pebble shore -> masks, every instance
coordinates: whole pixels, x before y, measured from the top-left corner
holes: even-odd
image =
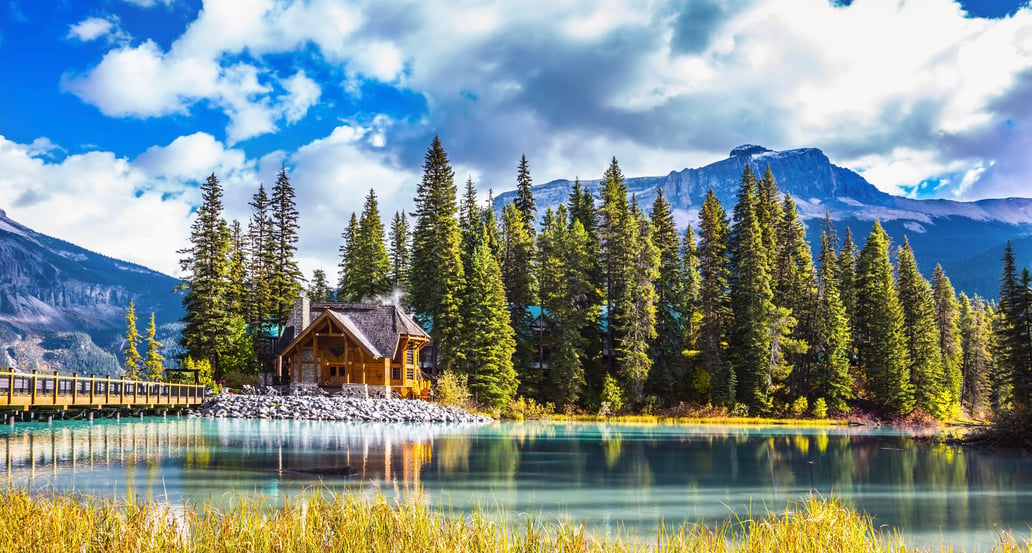
[[[222,393],[194,409],[191,414],[198,417],[229,418],[319,420],[397,422],[487,423],[493,420],[488,417],[419,400],[369,399],[335,396],[301,395],[251,395]]]

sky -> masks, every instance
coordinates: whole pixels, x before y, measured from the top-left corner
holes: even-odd
[[[318,267],[335,276],[340,234],[373,188],[386,223],[397,209],[411,212],[425,152],[435,135],[440,136],[460,184],[471,177],[482,194],[513,189],[519,157],[526,155],[535,184],[559,178],[599,178],[614,155],[626,176],[659,175],[724,159],[737,144],[759,144],[775,150],[816,146],[884,191],[920,198],[974,199],[1032,195],[1032,9],[1025,0],[952,1],[830,0],[526,0],[519,2],[392,0],[353,2],[335,0],[0,0],[0,208],[21,224],[98,252],[180,276],[177,250],[185,247],[201,184],[213,172],[224,185],[225,216],[247,224],[250,200],[260,183],[270,189],[284,167],[296,191],[301,227],[298,258],[307,277]]]

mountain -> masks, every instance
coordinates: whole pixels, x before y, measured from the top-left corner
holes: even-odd
[[[671,203],[679,226],[697,222],[698,208],[711,188],[729,213],[733,207],[742,174],[747,163],[760,177],[768,165],[781,190],[791,195],[808,230],[811,245],[817,244],[821,220],[828,211],[841,238],[846,227],[850,227],[859,246],[863,244],[874,220],[880,220],[896,246],[909,237],[921,270],[930,277],[936,263],[941,263],[958,290],[990,297],[997,296],[1003,246],[1012,239],[1017,259],[1026,266],[1032,267],[1032,199],[1020,198],[995,199],[966,202],[947,200],[920,200],[891,195],[879,190],[854,171],[832,164],[821,150],[814,148],[774,151],[758,145],[742,145],[731,150],[729,157],[703,167],[673,171],[665,176],[629,178],[625,180],[629,193],[636,196],[640,206],[650,209],[659,188]],[[566,201],[572,189],[572,180],[555,180],[532,188],[539,214]],[[514,190],[496,195],[494,207],[498,211],[515,197]],[[599,180],[580,181],[598,197]]]
[[[138,265],[100,255],[64,241],[38,233],[8,218],[4,211],[0,209],[0,366],[11,366],[20,370],[57,370],[63,373],[110,375],[121,374],[117,357],[126,328],[125,316],[130,300],[135,300],[139,332],[145,333],[150,314],[154,312],[160,329],[158,339],[169,345],[165,352],[174,352],[178,338],[177,324],[183,312],[179,296],[172,291],[179,280]]]

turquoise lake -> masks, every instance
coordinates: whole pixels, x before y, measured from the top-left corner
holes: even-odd
[[[0,427],[0,450],[5,459],[1,475],[8,486],[124,498],[129,494],[177,503],[193,501],[227,504],[242,496],[261,495],[275,505],[317,486],[402,498],[420,490],[423,500],[447,510],[464,511],[478,507],[515,516],[531,510],[547,521],[563,517],[585,524],[594,534],[654,537],[661,521],[669,525],[688,520],[715,524],[731,517],[777,511],[812,492],[840,497],[874,516],[876,524],[900,530],[909,543],[988,550],[1000,531],[1013,531],[1018,538],[1028,539],[1032,522],[1032,457],[942,445],[906,431],[863,427],[808,428],[700,425],[647,425],[592,423],[498,423],[482,426],[169,418],[29,423]]]

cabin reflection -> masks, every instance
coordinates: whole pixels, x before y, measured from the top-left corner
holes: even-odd
[[[78,473],[84,478],[110,468],[106,476],[126,488],[126,477],[118,475],[137,467],[146,467],[147,477],[181,490],[186,496],[206,491],[213,494],[236,490],[260,480],[266,482],[265,490],[274,494],[280,487],[293,488],[322,484],[362,485],[383,483],[411,490],[420,488],[422,473],[431,462],[436,441],[442,436],[461,432],[465,427],[436,424],[324,423],[309,421],[255,421],[251,420],[169,419],[38,426],[0,433],[0,454],[3,460],[4,478],[12,486],[60,485]],[[199,472],[207,476],[200,478],[191,476]]]

